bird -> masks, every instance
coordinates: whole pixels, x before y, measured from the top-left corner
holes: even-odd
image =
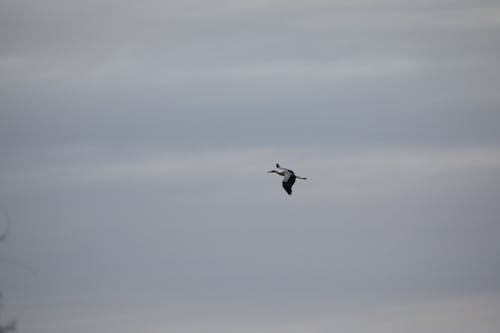
[[[292,187],[295,182],[297,178],[300,179],[306,179],[308,178],[298,176],[291,170],[284,168],[282,168],[277,162],[276,167],[278,169],[282,171],[275,170],[271,170],[266,173],[275,173],[284,177],[282,181],[282,185],[288,195],[292,195]]]

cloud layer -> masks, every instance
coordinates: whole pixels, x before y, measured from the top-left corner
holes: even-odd
[[[500,7],[495,1],[315,1],[59,1],[8,1],[0,3],[0,208],[10,214],[14,226],[7,242],[1,244],[0,289],[5,296],[6,314],[18,317],[23,332],[126,332],[131,331],[304,332],[492,332],[498,330],[499,256],[500,137],[499,133]],[[277,161],[310,179],[296,183],[292,197],[285,195],[278,176],[265,174]]]

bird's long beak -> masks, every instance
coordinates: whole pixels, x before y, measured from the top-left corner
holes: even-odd
[[[269,170],[271,171],[267,171],[267,173],[273,173],[275,171],[273,170]]]

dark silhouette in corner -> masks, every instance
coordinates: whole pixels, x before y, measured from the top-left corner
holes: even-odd
[[[15,332],[16,330],[16,323],[17,323],[15,319],[11,319],[11,320],[4,324],[2,319],[1,312],[3,305],[1,302],[2,297],[3,297],[2,293],[0,293],[0,333]],[[4,214],[6,218],[6,222],[7,226],[5,230],[0,235],[0,242],[2,242],[6,240],[8,235],[10,231],[10,218],[8,214]]]

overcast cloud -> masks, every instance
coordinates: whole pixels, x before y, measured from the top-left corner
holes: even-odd
[[[0,245],[0,289],[4,296],[3,318],[17,317],[20,332],[246,332],[381,332],[492,333],[500,330],[500,94],[500,6],[497,1],[407,1],[241,0],[131,1],[3,0],[0,4],[0,209],[13,219],[8,239]],[[277,176],[265,174],[277,161],[310,179],[296,183],[292,197],[285,194]]]

